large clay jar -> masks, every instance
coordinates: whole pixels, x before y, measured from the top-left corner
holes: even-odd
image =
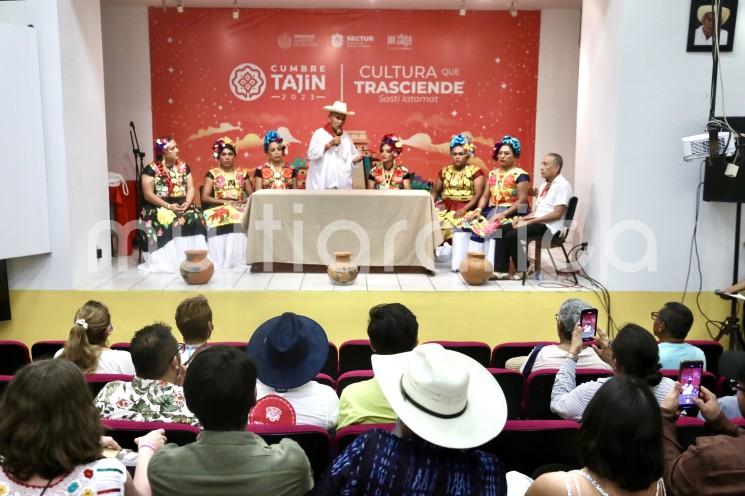
[[[464,259],[460,266],[460,272],[464,280],[471,285],[481,285],[488,281],[493,272],[493,266],[491,262],[485,259],[485,254],[482,252],[468,252],[466,259]]]
[[[214,264],[207,256],[208,250],[185,250],[186,259],[180,265],[180,272],[182,277],[187,284],[196,285],[206,284],[211,278],[214,272]]]
[[[347,285],[353,283],[357,276],[359,271],[358,267],[351,263],[351,252],[334,252],[335,262],[328,266],[327,271],[329,277],[334,284]]]

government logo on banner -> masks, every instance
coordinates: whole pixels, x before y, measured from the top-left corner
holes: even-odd
[[[262,96],[266,88],[267,83],[265,75],[262,69],[253,63],[244,63],[235,67],[232,71],[230,77],[230,89],[234,96],[243,101],[253,101]]]

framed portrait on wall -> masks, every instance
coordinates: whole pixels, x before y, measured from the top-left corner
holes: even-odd
[[[715,14],[714,2],[710,0],[692,0],[689,21],[687,48],[687,52],[710,52],[713,44],[715,26],[714,22]],[[732,51],[734,39],[738,0],[721,0],[721,12],[719,42],[720,52],[728,52]]]

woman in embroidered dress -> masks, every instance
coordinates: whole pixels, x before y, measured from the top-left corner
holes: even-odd
[[[69,337],[63,348],[53,356],[65,358],[76,364],[84,373],[111,374],[121,374],[136,375],[130,352],[122,350],[113,350],[107,347],[108,338],[113,329],[109,309],[101,302],[89,300],[75,313],[74,324],[70,331]]]
[[[483,215],[494,228],[501,228],[501,236],[494,237],[495,246],[502,243],[505,235],[512,229],[513,221],[529,212],[530,175],[516,164],[516,159],[520,157],[521,151],[521,144],[519,140],[509,135],[505,135],[494,146],[492,159],[498,162],[498,167],[489,172],[484,193],[479,201],[478,208],[473,211],[474,215]],[[509,260],[498,260],[499,249],[495,247],[495,258],[494,265],[497,279],[503,279],[508,278]]]
[[[412,189],[411,180],[411,175],[405,166],[395,163],[403,149],[403,145],[399,137],[393,134],[385,134],[382,139],[379,150],[380,152],[380,161],[374,161],[368,177],[367,189],[392,189],[396,190],[405,189]]]
[[[255,186],[256,190],[267,189],[294,189],[296,186],[296,169],[284,162],[284,157],[287,153],[287,147],[283,144],[283,139],[275,130],[270,130],[265,135],[263,139],[263,149],[267,156],[267,161],[262,165],[256,168],[255,175]]]
[[[237,148],[230,138],[224,137],[217,140],[213,145],[213,157],[219,162],[219,166],[208,171],[206,175],[201,197],[208,234],[209,256],[216,268],[229,268],[245,265],[246,238],[242,228],[241,221],[247,200],[253,190],[247,169],[235,167]]]
[[[145,264],[140,265],[139,269],[151,272],[179,273],[179,265],[184,259],[184,251],[192,249],[207,249],[206,238],[206,228],[201,211],[194,205],[195,189],[189,166],[179,159],[179,148],[171,136],[156,139],[154,147],[155,161],[145,167],[142,173],[142,190],[144,202],[140,215],[143,230],[138,231],[145,256]]]
[[[476,208],[485,188],[485,180],[483,172],[479,166],[470,162],[475,150],[470,138],[462,133],[452,137],[449,145],[452,163],[444,167],[437,176],[431,193],[435,202],[440,194],[442,198],[441,203],[436,203],[439,209],[438,216],[443,228],[443,234],[446,240],[452,236],[452,229],[461,227],[468,212]]]
[[[113,439],[104,437],[99,416],[82,373],[75,364],[65,359],[37,361],[21,369],[9,384],[0,407],[0,495],[91,496],[96,494],[137,496],[151,494],[147,473],[150,458],[165,444],[164,430],[157,430],[135,440],[139,447],[134,481],[120,460],[102,457],[102,448],[121,449]]]
[[[609,379],[596,393],[584,411],[577,445],[580,458],[585,465],[581,470],[546,473],[537,478],[526,492],[526,496],[591,495],[664,496],[666,492],[662,477],[664,468],[662,415],[658,403],[648,385],[639,379],[622,374]]]

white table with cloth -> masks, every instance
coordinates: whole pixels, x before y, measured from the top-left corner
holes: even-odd
[[[256,271],[306,270],[310,267],[326,266],[334,261],[334,252],[347,251],[352,253],[352,262],[362,268],[381,268],[391,270],[418,268],[433,272],[435,267],[435,249],[443,240],[434,204],[429,193],[423,190],[384,191],[372,190],[259,190],[251,195],[243,220],[243,226],[247,236],[246,262]]]

